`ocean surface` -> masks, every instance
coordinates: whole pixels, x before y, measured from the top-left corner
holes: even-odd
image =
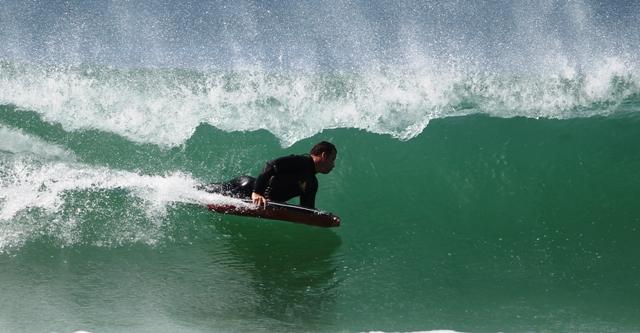
[[[0,6],[0,332],[405,332],[446,330],[460,332],[640,332],[640,25],[640,6],[637,2],[553,1],[475,3],[418,1],[200,2],[138,1],[62,2],[6,0]],[[319,177],[318,208],[341,216],[342,226],[330,229],[217,214],[203,206],[232,199],[195,190],[197,184],[222,181],[244,174],[257,175],[268,160],[284,155],[305,153],[321,139],[333,142],[339,151],[335,170]]]

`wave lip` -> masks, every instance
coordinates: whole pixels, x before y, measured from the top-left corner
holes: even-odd
[[[430,67],[411,69],[397,67],[362,72],[302,73],[278,73],[258,69],[234,72],[154,69],[121,70],[98,67],[47,67],[0,62],[0,103],[39,113],[45,121],[59,123],[68,131],[95,129],[120,135],[136,142],[171,147],[184,143],[202,122],[226,131],[251,131],[263,129],[273,133],[285,147],[330,128],[356,128],[405,140],[415,137],[434,119],[479,113],[498,117],[567,118],[615,114],[621,104],[640,95],[640,77],[634,64],[621,58],[609,57],[580,72],[566,63],[550,74],[507,75],[460,69],[434,69]]]

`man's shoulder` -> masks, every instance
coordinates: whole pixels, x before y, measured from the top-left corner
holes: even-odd
[[[307,163],[312,160],[311,156],[309,155],[302,155],[290,154],[292,155],[283,156],[275,159],[274,162],[298,162]]]
[[[303,173],[312,172],[314,169],[314,165],[313,160],[310,155],[296,155],[292,154],[287,156],[280,157],[276,159],[271,162],[277,169],[289,170],[289,172],[296,170]]]

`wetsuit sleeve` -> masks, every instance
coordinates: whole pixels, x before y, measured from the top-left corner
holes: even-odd
[[[315,209],[315,199],[318,187],[317,179],[314,176],[308,183],[306,187],[304,192],[300,195],[300,205],[307,208]]]
[[[263,196],[267,188],[272,177],[279,174],[293,174],[303,172],[313,172],[313,163],[309,157],[294,155],[283,157],[267,162],[267,163],[262,173],[257,177],[253,191]]]
[[[264,195],[270,179],[276,174],[277,170],[275,166],[274,161],[269,161],[266,165],[263,171],[256,179],[253,191],[261,195]]]

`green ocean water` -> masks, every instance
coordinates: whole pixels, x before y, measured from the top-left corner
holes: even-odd
[[[0,10],[0,332],[430,332],[640,332],[640,56],[640,4],[636,1],[344,1],[332,0],[310,1],[33,1],[2,0]],[[259,173],[266,161],[285,155],[306,153],[319,140],[333,141],[339,151],[333,172],[319,176],[318,208],[341,216],[341,227],[329,229],[208,212],[205,205],[235,200],[195,189],[197,185]]]
[[[447,329],[462,331],[637,331],[640,326],[638,245],[640,210],[636,199],[640,189],[640,121],[635,114],[566,119],[496,118],[480,114],[433,120],[421,134],[407,141],[354,129],[329,129],[286,148],[268,131],[226,132],[203,123],[183,145],[172,148],[136,143],[117,135],[96,130],[68,131],[34,113],[3,105],[0,117],[5,138],[14,140],[11,150],[2,149],[3,214],[14,196],[32,196],[31,202],[0,223],[2,296],[0,324],[1,331],[187,331],[405,331]],[[342,216],[342,227],[330,230],[286,223],[218,215],[180,197],[167,199],[157,208],[159,193],[189,186],[190,181],[220,181],[243,173],[256,174],[268,158],[307,151],[314,142],[326,139],[338,145],[339,153],[334,173],[319,176],[318,206]],[[65,151],[52,157],[38,151],[38,145]],[[34,205],[54,194],[60,202]],[[20,140],[30,141],[29,149],[18,150]],[[625,107],[636,110],[639,104],[631,98]],[[140,179],[151,176],[157,177],[147,183]],[[82,185],[87,177],[95,184]],[[56,191],[55,185],[70,182]]]

